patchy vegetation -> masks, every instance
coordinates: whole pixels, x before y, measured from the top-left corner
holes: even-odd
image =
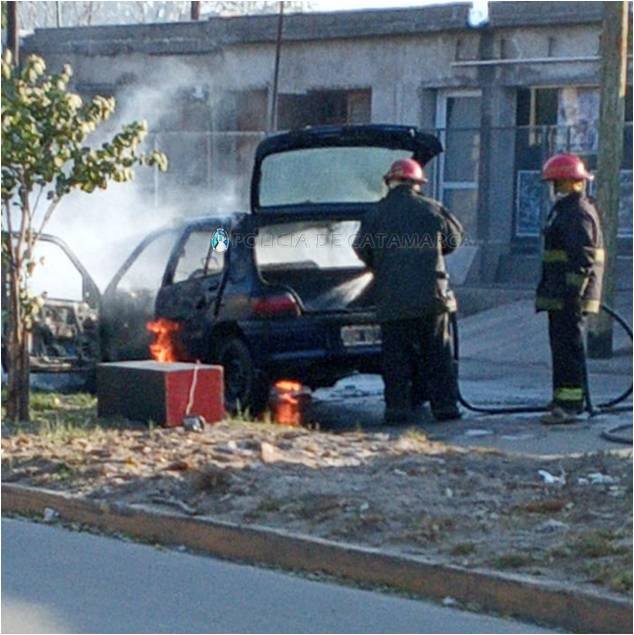
[[[631,450],[546,460],[456,447],[430,441],[420,429],[390,433],[358,430],[338,434],[232,419],[195,433],[96,419],[95,399],[88,395],[33,394],[33,422],[24,425],[2,424],[3,480],[66,491],[96,499],[165,506],[185,515],[209,515],[222,520],[283,528],[290,531],[428,557],[467,567],[484,567],[604,588],[618,594],[632,594],[632,475]],[[564,483],[546,484],[539,470],[563,477]]]

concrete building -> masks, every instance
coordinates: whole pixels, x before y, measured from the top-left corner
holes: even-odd
[[[539,231],[547,205],[539,179],[539,167],[549,153],[567,149],[582,154],[592,168],[596,167],[600,36],[602,9],[601,2],[491,2],[489,25],[473,29],[467,25],[468,3],[409,9],[287,15],[284,22],[277,115],[278,130],[313,124],[356,122],[384,122],[413,124],[439,133],[447,151],[429,167],[433,185],[431,194],[443,200],[465,223],[475,256],[467,274],[472,282],[523,282],[535,276]],[[211,19],[201,22],[49,29],[38,30],[24,42],[25,51],[41,53],[53,69],[70,62],[75,72],[75,86],[83,95],[110,94],[117,96],[123,115],[149,115],[154,141],[170,155],[172,170],[160,183],[147,183],[157,196],[183,202],[182,188],[201,195],[207,207],[248,204],[247,185],[253,148],[270,127],[277,15]],[[621,176],[623,187],[620,235],[623,253],[631,253],[632,223],[632,86],[627,87],[625,150]]]

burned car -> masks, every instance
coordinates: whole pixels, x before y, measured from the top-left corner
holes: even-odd
[[[195,218],[150,234],[134,250],[107,287],[100,300],[98,355],[104,361],[147,359],[153,336],[146,328],[148,322],[171,325],[170,359],[219,363],[225,370],[227,408],[259,410],[266,402],[271,382],[281,378],[292,378],[312,387],[329,386],[352,372],[380,372],[380,331],[374,312],[372,275],[354,253],[352,243],[364,214],[385,194],[382,176],[395,159],[412,157],[425,164],[443,149],[437,139],[412,127],[385,125],[310,128],[272,136],[261,142],[256,152],[251,189],[251,213]]]

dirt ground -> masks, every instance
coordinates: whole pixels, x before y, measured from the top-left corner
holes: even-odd
[[[233,420],[208,427],[201,433],[175,429],[150,429],[96,420],[92,401],[56,397],[41,405],[39,423],[18,427],[2,427],[2,480],[79,494],[90,498],[157,505],[190,515],[209,515],[222,520],[283,528],[289,531],[424,556],[457,565],[515,571],[549,579],[603,587],[619,594],[632,593],[632,450],[547,459],[509,455],[498,451],[463,448],[429,440],[422,430],[328,432]]]

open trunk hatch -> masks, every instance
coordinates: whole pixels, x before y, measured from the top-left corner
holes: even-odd
[[[380,200],[386,192],[382,177],[396,159],[413,158],[423,165],[442,151],[442,145],[435,136],[421,132],[413,127],[375,124],[352,126],[332,126],[308,128],[271,137],[261,142],[257,147],[251,189],[251,208],[254,213],[277,212],[281,210],[327,214],[336,210],[338,206],[360,205],[365,207]]]

